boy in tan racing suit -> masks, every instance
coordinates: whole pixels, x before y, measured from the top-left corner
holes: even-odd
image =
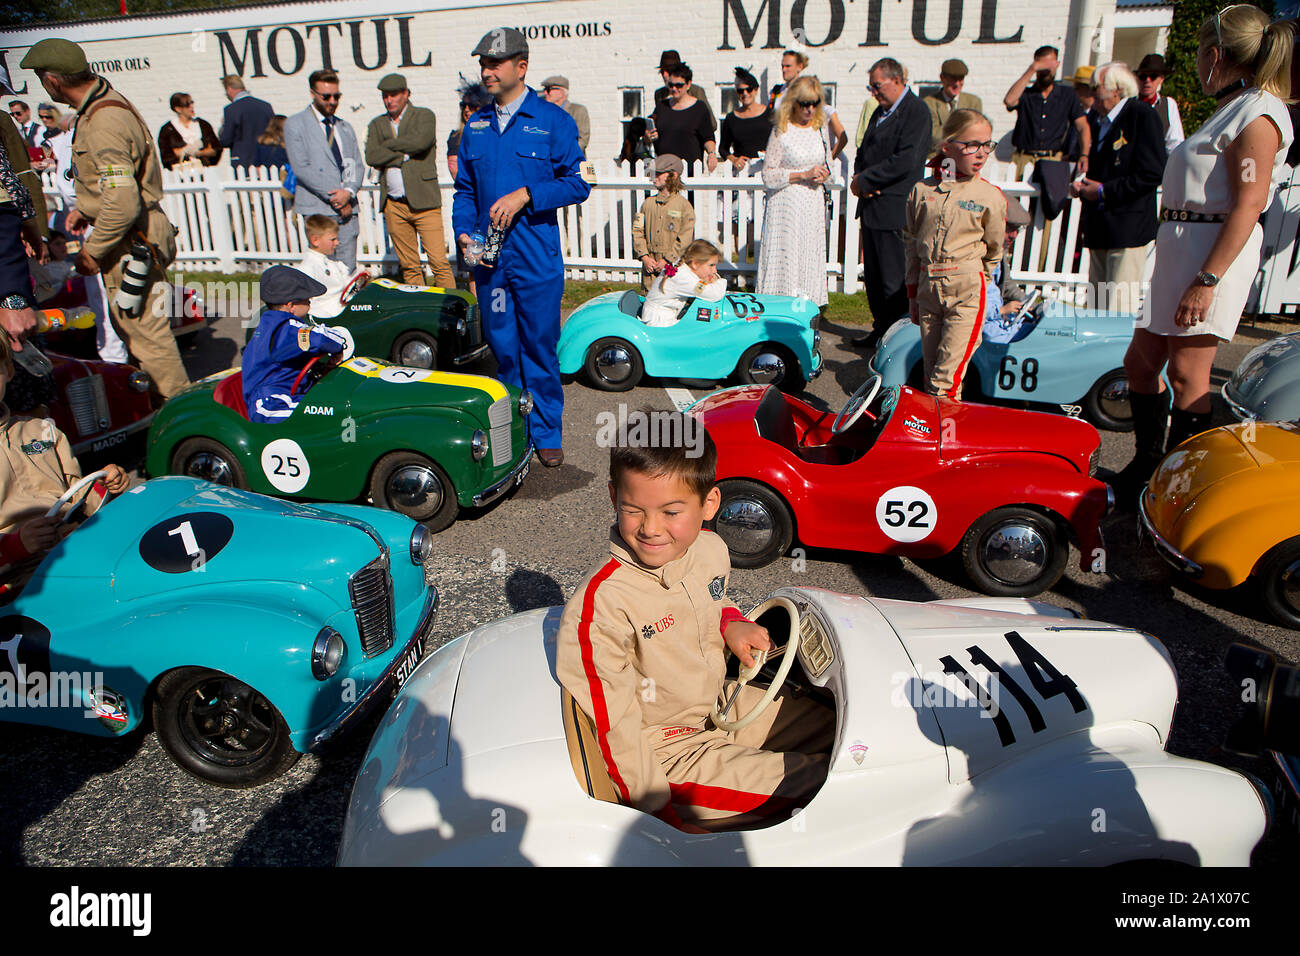
[[[751,651],[772,648],[766,629],[747,620],[725,594],[731,568],[726,544],[715,534],[700,528],[718,509],[721,495],[715,485],[716,449],[699,422],[680,413],[642,412],[667,419],[677,415],[683,440],[668,446],[611,448],[610,492],[618,520],[610,533],[610,558],[580,586],[565,608],[558,639],[557,676],[594,723],[600,752],[622,803],[641,809],[693,833],[742,826],[806,805],[826,777],[835,715],[820,704],[781,693],[754,723],[731,734],[714,727],[709,716],[725,682],[724,644],[746,664],[752,664]],[[749,711],[764,691],[746,684],[728,715],[733,718]]]

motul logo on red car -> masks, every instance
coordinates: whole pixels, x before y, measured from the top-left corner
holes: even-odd
[[[909,417],[903,422],[904,426],[916,432],[927,435],[931,435],[932,429],[923,421],[914,415]]]

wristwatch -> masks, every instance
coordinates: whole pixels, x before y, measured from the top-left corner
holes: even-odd
[[[1200,285],[1208,287],[1214,287],[1220,281],[1220,277],[1212,273],[1205,271],[1199,271],[1196,276],[1195,282]]]
[[[523,188],[527,196],[526,205],[532,205],[533,199],[530,187],[524,186]]]
[[[26,297],[18,293],[14,293],[0,300],[0,308],[17,311],[31,308],[32,304]]]

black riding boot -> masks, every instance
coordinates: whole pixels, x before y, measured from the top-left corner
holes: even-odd
[[[1212,413],[1208,411],[1199,413],[1175,408],[1172,411],[1170,426],[1166,447],[1169,452],[1173,450],[1189,438],[1209,429],[1211,425]]]
[[[1145,394],[1130,390],[1129,395],[1132,412],[1136,450],[1135,456],[1124,469],[1109,481],[1115,490],[1117,506],[1126,510],[1135,508],[1138,495],[1164,454],[1166,422],[1170,405],[1170,392],[1165,390],[1157,394]]]

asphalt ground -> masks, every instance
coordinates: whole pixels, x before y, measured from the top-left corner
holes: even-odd
[[[379,717],[373,716],[324,757],[304,756],[286,775],[250,792],[215,789],[175,767],[149,728],[115,741],[0,722],[0,863],[47,865],[329,865],[335,860],[350,788]],[[607,395],[578,382],[565,386],[565,466],[550,471],[535,462],[525,483],[512,496],[481,512],[468,514],[437,537],[427,572],[441,599],[433,648],[476,626],[525,609],[562,604],[603,557],[612,513],[607,491],[607,450],[596,445],[597,417],[625,402],[629,409],[673,406],[663,383],[647,382],[630,393]],[[1287,661],[1300,660],[1300,635],[1268,622],[1249,593],[1204,592],[1182,580],[1151,551],[1138,549],[1133,515],[1117,514],[1107,518],[1108,575],[1083,574],[1074,555],[1061,582],[1038,599],[1078,610],[1093,619],[1143,629],[1165,642],[1177,667],[1182,692],[1168,749],[1175,753],[1237,768],[1272,782],[1272,766],[1264,759],[1235,756],[1220,746],[1239,709],[1237,691],[1222,669],[1223,653],[1233,640],[1268,648]],[[731,595],[743,609],[778,587],[792,583],[913,601],[972,596],[960,568],[949,561],[918,563],[897,558],[812,550],[801,571],[788,558],[756,571],[733,571]],[[825,370],[803,397],[836,409],[867,376],[865,354],[847,343],[861,328],[831,325],[822,329]],[[234,365],[242,335],[237,319],[225,319],[196,334],[182,350],[194,378]],[[1265,322],[1242,330],[1217,356],[1216,383],[1224,381],[1248,349],[1288,328]],[[1256,865],[1294,861],[1300,837],[1281,819],[1254,853]],[[1117,470],[1131,457],[1132,435],[1102,432],[1102,468]],[[123,465],[139,464],[142,446],[116,450]],[[1227,412],[1216,404],[1219,421],[1228,421]],[[491,360],[474,371],[491,373]]]

